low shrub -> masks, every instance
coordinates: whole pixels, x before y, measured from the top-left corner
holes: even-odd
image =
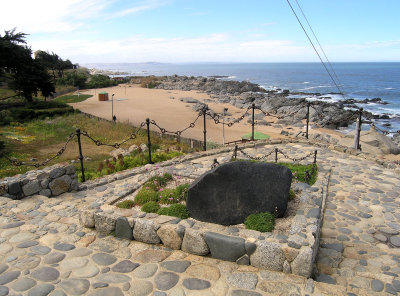
[[[165,186],[169,181],[173,180],[172,174],[166,173],[164,175],[160,176],[154,176],[149,179],[144,185],[144,187],[149,187],[149,189],[151,189],[155,191],[158,191],[160,188]]]
[[[160,208],[157,212],[157,214],[162,215],[172,216],[177,217],[182,219],[186,219],[189,217],[189,213],[185,205],[181,204],[172,204],[171,206],[167,207]]]
[[[143,205],[141,209],[143,212],[152,213],[156,213],[160,208],[159,204],[157,202],[153,201],[149,201]]]
[[[153,201],[157,202],[159,199],[159,194],[156,192],[150,189],[142,188],[137,194],[134,199],[135,203],[139,205],[143,205],[148,202]]]
[[[255,230],[262,232],[270,232],[274,229],[275,219],[274,215],[268,212],[266,212],[262,213],[252,214],[247,217],[244,223],[246,227],[246,229],[250,229]]]
[[[182,201],[186,201],[187,199],[188,190],[190,186],[189,182],[184,184],[182,184],[176,187],[176,193],[178,197],[178,200]]]
[[[160,198],[159,202],[162,204],[173,204],[178,202],[178,197],[176,189],[172,189],[166,188],[159,192],[160,196]]]
[[[135,202],[131,200],[125,200],[116,204],[117,207],[127,209],[131,209],[135,204]]]

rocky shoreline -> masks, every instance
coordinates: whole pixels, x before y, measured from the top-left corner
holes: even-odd
[[[347,108],[356,108],[356,103],[372,103],[387,104],[378,98],[359,101],[351,99],[344,101],[332,103],[317,100],[310,102],[303,98],[290,98],[290,96],[303,95],[321,95],[317,94],[298,92],[291,92],[288,90],[266,90],[258,85],[247,81],[242,82],[222,79],[219,77],[207,77],[179,76],[175,75],[165,77],[156,88],[167,90],[182,90],[186,91],[195,90],[207,93],[214,99],[216,103],[228,103],[238,108],[247,109],[253,103],[264,112],[269,113],[279,118],[278,123],[294,125],[301,124],[301,120],[306,119],[307,109],[307,105],[310,104],[310,119],[316,126],[335,129],[348,126],[355,122],[358,116],[358,111]],[[386,119],[387,115],[379,116],[375,115],[367,111],[363,111],[363,117],[370,121],[374,119]]]

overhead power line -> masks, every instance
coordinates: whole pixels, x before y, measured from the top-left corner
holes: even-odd
[[[341,86],[341,83],[333,67],[326,54],[315,33],[310,24],[299,3],[298,0],[295,0],[301,12],[309,27],[323,54],[330,67],[330,69],[333,73],[339,85]]]
[[[343,92],[334,78],[330,72],[315,46],[306,30],[305,29],[302,23],[294,9],[289,0],[286,0],[295,16],[301,27],[303,31],[307,37],[312,46],[314,50],[324,67],[326,71],[335,85],[341,95],[345,98]]]

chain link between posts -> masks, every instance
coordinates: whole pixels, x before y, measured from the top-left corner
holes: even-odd
[[[12,165],[17,166],[30,166],[38,168],[46,165],[51,161],[56,158],[61,156],[65,151],[69,143],[76,135],[76,133],[71,133],[67,140],[60,150],[53,156],[49,158],[44,161],[38,163],[36,162],[30,162],[32,163],[27,162],[23,162],[13,158],[6,157],[10,162]]]
[[[88,134],[88,132],[84,131],[80,131],[81,135],[86,137],[93,141],[97,146],[107,146],[112,147],[117,149],[121,147],[121,145],[125,144],[127,142],[136,138],[139,131],[144,127],[146,123],[144,122],[142,122],[135,132],[131,134],[128,138],[120,142],[119,142],[113,144],[103,143],[102,141],[94,139],[93,137]]]
[[[196,119],[185,128],[181,130],[175,131],[169,131],[164,128],[163,128],[157,124],[155,120],[150,120],[150,124],[154,125],[155,126],[159,129],[162,134],[173,134],[179,136],[181,136],[182,133],[191,128],[194,128],[197,121],[204,113],[204,111],[200,111],[197,116]]]

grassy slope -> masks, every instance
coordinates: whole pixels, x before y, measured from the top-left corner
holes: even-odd
[[[129,125],[120,123],[113,124],[109,122],[89,118],[82,114],[71,114],[69,115],[56,117],[44,120],[36,120],[25,123],[12,126],[0,127],[0,140],[6,141],[6,149],[11,157],[15,157],[22,161],[30,161],[33,157],[40,162],[56,154],[63,145],[70,134],[75,132],[76,128],[87,131],[94,138],[107,143],[114,143],[126,139],[136,129]],[[100,161],[110,158],[109,152],[115,148],[104,146],[96,146],[92,141],[85,137],[82,137],[82,147],[84,156],[90,158],[90,160],[85,160],[85,169],[92,170],[96,170]],[[24,166],[20,167],[11,166],[8,160],[3,157],[0,160],[0,177],[11,176],[19,173],[23,173],[33,168]],[[78,147],[76,138],[69,143],[64,154],[59,158],[49,163],[49,165],[78,158]],[[134,144],[148,143],[145,131],[140,131],[137,138],[129,141],[121,148],[126,148]],[[164,146],[177,146],[177,149],[187,149],[187,147],[183,147],[171,142],[164,141],[158,136],[152,135],[152,143]]]
[[[76,103],[81,102],[93,96],[91,95],[67,95],[59,97],[58,97],[54,100],[56,101],[66,103]]]

